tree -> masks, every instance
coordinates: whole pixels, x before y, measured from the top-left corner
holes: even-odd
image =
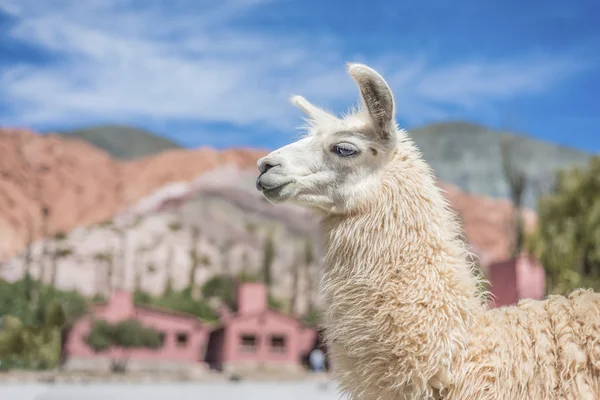
[[[295,252],[291,267],[292,269],[292,286],[290,302],[290,313],[294,314],[296,311],[299,293],[300,275],[301,267],[300,252],[295,248]]]
[[[53,247],[54,247],[51,258],[50,278],[49,280],[52,285],[56,285],[56,279],[58,271],[58,260],[63,257],[68,255],[64,253],[62,245],[67,236],[64,232],[59,232],[54,235],[53,240]]]
[[[564,294],[574,289],[582,286],[600,289],[600,157],[593,157],[586,168],[576,168],[560,171],[555,182],[555,188],[548,194],[540,198],[538,204],[538,220],[535,232],[528,237],[528,248],[541,262],[546,270],[548,292]]]
[[[275,254],[274,243],[274,233],[272,230],[265,239],[264,246],[264,251],[262,267],[262,275],[263,281],[267,289],[267,293],[270,294],[271,292],[272,278],[272,266],[274,259]]]
[[[45,200],[40,199],[44,202],[41,210],[42,220],[42,235],[43,239],[41,254],[39,259],[40,269],[40,280],[44,281],[47,271],[46,261],[48,257],[48,239],[47,241],[48,233],[48,224],[51,211],[50,212],[50,207],[46,204]]]
[[[222,265],[222,272],[225,274],[231,274],[231,264],[230,260],[231,252],[233,246],[233,242],[231,240],[227,240],[221,245]]]
[[[134,272],[134,292],[142,289],[142,273],[141,269],[143,260],[142,256],[144,251],[143,247],[139,246],[135,247],[133,264]]]
[[[209,262],[206,255],[201,255],[198,250],[198,243],[200,239],[201,232],[198,226],[194,225],[191,229],[191,238],[189,256],[190,254],[190,272],[188,281],[188,285],[187,289],[191,295],[193,294],[197,275],[197,271],[200,264],[205,264]]]
[[[64,247],[60,247],[55,249],[53,256],[53,263],[51,279],[51,284],[56,287],[56,283],[58,271],[58,266],[59,260],[68,257],[73,253],[72,249]]]
[[[165,284],[165,294],[169,294],[173,292],[174,288],[173,275],[173,261],[175,257],[175,246],[172,240],[166,256],[165,264],[165,268],[167,276],[167,280]],[[174,235],[182,229],[182,223],[179,221],[173,221],[168,224],[168,228],[170,232]]]
[[[4,315],[0,329],[0,358],[3,368],[15,367],[37,369],[55,368],[58,364],[61,356],[61,331],[67,321],[65,311],[60,302],[55,299],[46,304],[41,322],[37,324],[29,324],[23,323],[22,319],[13,315]]]
[[[33,244],[36,237],[36,231],[33,220],[33,215],[28,212],[26,216],[25,228],[26,230],[26,246],[24,252],[25,288],[26,296],[32,307],[36,304],[39,296],[33,283],[34,279],[31,275],[32,253]],[[40,212],[44,213],[41,205],[42,193],[42,183],[39,168],[35,168],[33,162],[34,158],[27,154],[25,140],[30,142],[32,139],[23,135],[18,135],[18,145],[16,149],[20,157],[26,165],[27,171],[32,177],[34,181],[34,185],[32,193],[33,202],[40,205]],[[41,219],[45,219],[44,214]]]
[[[208,299],[213,298],[217,298],[229,308],[234,310],[236,306],[235,301],[235,295],[236,283],[233,276],[226,274],[222,274],[213,276],[205,282],[201,289],[203,298]]]
[[[104,291],[106,295],[112,290],[112,286],[114,263],[114,257],[112,253],[107,251],[105,252],[99,252],[94,255],[94,259],[95,261],[104,265],[105,276],[105,280]]]
[[[312,313],[314,305],[313,298],[314,291],[315,291],[312,274],[312,265],[314,260],[313,247],[311,240],[308,238],[305,243],[304,250],[304,263],[305,269],[306,287],[308,303],[308,313]]]
[[[95,320],[93,324],[90,332],[85,339],[86,343],[96,352],[105,351],[112,347],[116,347],[124,349],[141,348],[157,349],[163,346],[163,342],[160,333],[152,328],[143,326],[137,319],[127,319],[115,324],[111,324],[103,320]],[[127,361],[126,357],[112,360],[112,367],[114,371],[125,372]]]
[[[240,263],[241,266],[240,271],[240,276],[244,276],[250,274],[251,268],[251,262],[249,253],[247,249],[243,249],[241,254]]]
[[[24,259],[25,283],[24,288],[26,297],[28,301],[33,303],[35,296],[34,291],[33,278],[31,274],[32,254],[32,247],[34,239],[32,216],[28,213],[27,215],[26,224],[27,243],[24,252]]]
[[[517,165],[514,155],[514,138],[511,136],[503,136],[501,143],[501,150],[503,170],[506,181],[509,187],[510,198],[514,209],[513,224],[513,234],[512,255],[517,256],[522,253],[525,239],[525,229],[522,211],[524,193],[527,185],[527,177],[525,171]]]

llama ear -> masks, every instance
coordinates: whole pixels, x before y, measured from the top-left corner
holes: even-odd
[[[391,134],[394,132],[395,106],[392,92],[384,78],[371,68],[362,64],[350,63],[348,66],[348,71],[350,75],[359,87],[363,102],[375,126],[381,134],[383,139],[390,139]]]
[[[301,110],[309,117],[314,120],[337,119],[335,116],[314,105],[304,98],[304,97],[297,95],[290,97],[290,102]]]

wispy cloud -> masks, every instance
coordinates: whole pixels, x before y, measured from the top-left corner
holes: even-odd
[[[249,27],[236,23],[274,5],[275,0],[176,1],[172,2],[111,0],[0,0],[0,9],[14,17],[15,23],[9,32],[10,38],[36,46],[57,56],[46,64],[12,64],[0,70],[0,96],[9,100],[10,114],[3,120],[8,124],[29,125],[60,124],[74,121],[162,119],[225,123],[237,128],[249,126],[273,129],[289,129],[298,121],[297,112],[286,102],[289,95],[297,93],[332,109],[346,108],[356,101],[356,89],[345,73],[344,64],[349,61],[340,49],[343,38],[310,35],[282,36],[258,27]],[[520,55],[504,60],[476,59],[444,62],[423,54],[404,54],[390,49],[373,59],[354,60],[368,62],[382,71],[389,80],[396,94],[399,117],[410,123],[446,117],[454,110],[486,109],[495,103],[516,97],[544,93],[575,74],[582,68],[581,61],[567,56],[537,55]]]

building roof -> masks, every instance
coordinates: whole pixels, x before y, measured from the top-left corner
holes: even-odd
[[[282,312],[272,307],[268,307],[265,309],[250,313],[241,314],[237,312],[231,313],[229,318],[225,321],[220,321],[209,328],[211,331],[215,331],[226,328],[227,326],[235,320],[242,320],[259,317],[266,314],[271,313],[275,314],[280,317],[282,317],[296,324],[301,328],[315,328],[310,326],[300,319],[288,314]]]
[[[218,321],[213,322],[204,320],[197,316],[193,314],[186,312],[153,305],[147,304],[140,304],[134,302],[133,305],[134,310],[143,310],[147,312],[153,313],[191,320],[201,326],[210,329],[213,324],[218,324]],[[92,306],[92,310],[88,311],[87,314],[93,314],[93,310],[98,307],[107,307],[110,301],[104,300],[101,301],[95,302]]]

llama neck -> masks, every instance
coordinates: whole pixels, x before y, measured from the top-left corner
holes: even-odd
[[[443,387],[450,381],[450,366],[454,358],[467,343],[468,334],[477,314],[484,309],[477,295],[477,282],[466,259],[467,251],[458,236],[458,226],[427,165],[418,158],[396,156],[393,169],[386,171],[378,198],[353,215],[326,217],[323,222],[326,247],[326,269],[322,290],[327,305],[326,322],[329,343],[343,354],[338,362],[342,376],[346,365],[348,374],[357,373],[350,365],[359,365],[364,374],[374,374],[370,382],[376,382],[377,387],[411,387],[424,393],[436,386]],[[347,380],[368,378],[347,375]]]

